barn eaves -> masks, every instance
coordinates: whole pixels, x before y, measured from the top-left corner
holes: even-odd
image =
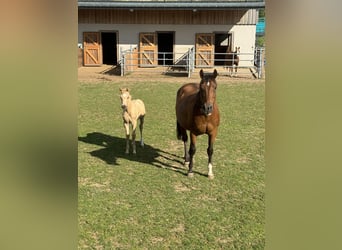
[[[211,10],[234,9],[256,9],[265,7],[265,0],[255,0],[247,1],[249,0],[219,1],[199,1],[201,0],[193,1],[170,1],[166,0],[158,1],[150,1],[146,0],[138,1],[127,1],[95,0],[78,0],[78,6],[80,9],[89,8],[104,8],[127,9],[163,9],[174,10],[181,9],[204,10]]]

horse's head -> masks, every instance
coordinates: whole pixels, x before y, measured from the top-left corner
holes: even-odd
[[[127,88],[120,88],[120,91],[121,95],[120,93],[121,107],[124,110],[128,109],[127,108],[128,102],[132,101],[131,100],[131,96],[129,92],[129,89]]]
[[[199,92],[201,109],[202,113],[206,115],[206,116],[210,116],[211,115],[213,110],[213,106],[215,102],[216,96],[216,89],[217,87],[216,78],[218,74],[215,68],[214,72],[211,74],[204,74],[203,70],[201,68],[200,75],[201,79]]]

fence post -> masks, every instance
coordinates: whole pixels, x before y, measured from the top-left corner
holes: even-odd
[[[258,67],[258,79],[262,78],[263,74],[262,75],[263,69],[263,65],[264,67],[263,62],[264,64],[263,53],[264,49],[263,47],[259,47],[257,52],[258,54],[258,59],[257,57],[258,61],[257,63]]]
[[[187,60],[188,58],[187,63],[188,77],[189,79],[191,76],[191,68],[190,70],[191,66],[190,64],[191,56],[191,49],[188,49],[188,56]]]
[[[124,54],[122,50],[122,48],[120,48],[121,60],[121,66],[120,71],[121,69],[121,76],[124,76],[125,60],[125,58]]]
[[[195,64],[195,51],[193,46],[191,49],[191,72],[193,73],[194,72]]]
[[[260,61],[261,54],[260,47],[256,47],[255,49],[254,56],[254,64],[256,67],[257,78],[260,79],[261,75],[261,59]]]
[[[191,77],[191,73],[193,73],[194,69],[194,59],[195,61],[194,49],[192,46],[190,49],[189,47],[188,58],[188,75],[189,79]]]
[[[130,66],[129,69],[130,72],[133,72],[133,67],[132,63],[134,62],[133,59],[133,50],[132,45],[130,45],[129,54],[129,56],[127,57],[129,61],[128,64]]]

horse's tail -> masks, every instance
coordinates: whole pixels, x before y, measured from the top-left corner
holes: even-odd
[[[178,140],[182,140],[182,134],[180,125],[177,120],[177,138]]]

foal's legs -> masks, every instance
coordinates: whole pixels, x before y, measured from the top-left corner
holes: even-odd
[[[128,154],[129,152],[129,139],[130,135],[129,130],[129,124],[130,126],[129,122],[124,122],[124,126],[126,134],[126,148],[125,153]]]
[[[141,147],[144,147],[143,136],[142,132],[143,132],[144,117],[145,116],[141,116],[140,119],[140,126],[139,124],[140,132],[140,137],[141,135],[140,143]]]
[[[133,154],[136,154],[136,143],[135,145],[136,133],[137,121],[132,121],[132,142]]]

